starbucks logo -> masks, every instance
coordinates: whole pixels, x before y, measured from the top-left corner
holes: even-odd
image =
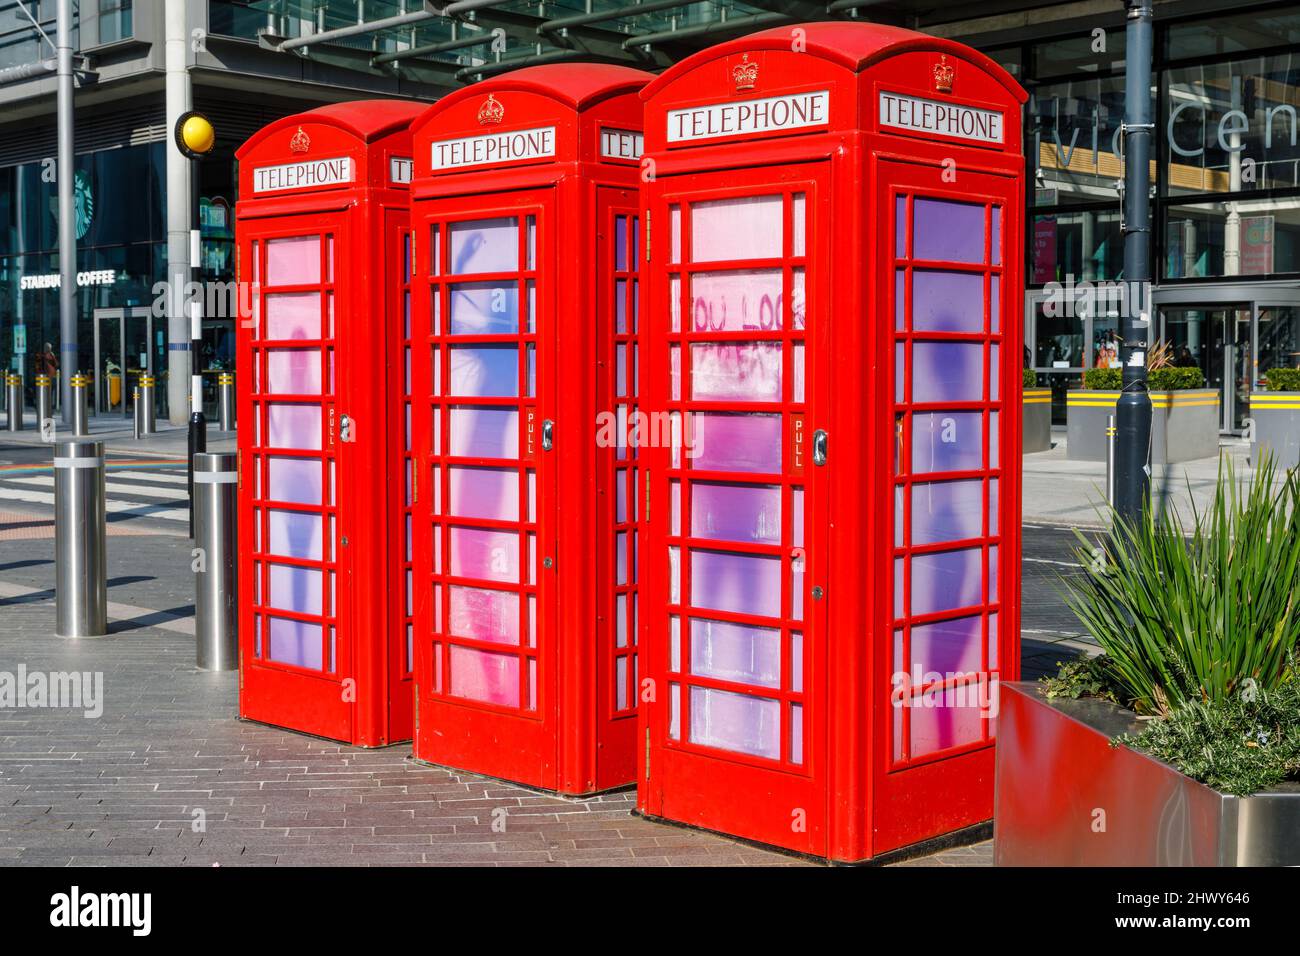
[[[74,177],[74,205],[76,225],[76,235],[78,239],[82,239],[88,231],[93,220],[94,204],[89,174],[83,170],[78,170]]]

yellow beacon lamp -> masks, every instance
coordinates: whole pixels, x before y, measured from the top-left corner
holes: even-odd
[[[194,110],[183,114],[179,117],[174,129],[174,139],[177,147],[182,154],[191,159],[203,159],[215,146],[215,131],[210,121],[203,115]]]

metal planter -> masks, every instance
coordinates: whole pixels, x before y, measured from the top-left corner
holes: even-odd
[[[1254,423],[1253,428],[1254,441],[1251,452],[1251,463],[1256,464],[1265,448],[1271,451],[1278,466],[1284,468],[1294,468],[1300,465],[1300,392],[1287,392],[1269,391],[1251,393],[1250,398],[1250,413]]]
[[[1135,731],[1141,724],[1131,712],[1102,700],[1047,700],[1037,683],[1006,683],[1001,686],[997,733],[995,785],[995,862],[999,865],[1086,866],[1267,866],[1300,865],[1300,784],[1285,784],[1277,789],[1243,798],[1222,794],[1151,757],[1109,742],[1114,735]]]
[[[1151,464],[1171,464],[1216,456],[1218,451],[1219,422],[1219,392],[1213,388],[1150,393],[1153,408]],[[1096,390],[1082,389],[1067,391],[1067,457],[1072,460],[1103,461],[1107,459],[1107,426],[1121,392],[1114,390]]]
[[[1051,388],[1024,389],[1022,396],[1023,407],[1022,424],[1024,454],[1051,450],[1051,429],[1052,397]]]

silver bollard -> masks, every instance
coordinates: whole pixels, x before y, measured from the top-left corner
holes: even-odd
[[[218,375],[219,431],[232,431],[235,426],[235,398],[234,375],[230,373],[222,373]]]
[[[196,453],[193,460],[195,544],[197,548],[195,622],[198,668],[206,670],[234,670],[238,667],[237,617],[236,526],[237,459],[235,453]]]
[[[22,380],[20,376],[9,373],[6,377],[6,384],[8,415],[8,431],[13,432],[21,431],[23,427],[24,402],[22,391]]]
[[[65,441],[56,443],[54,458],[55,485],[56,635],[66,637],[87,637],[107,634],[106,533],[103,443],[95,441]]]
[[[50,377],[46,375],[39,375],[35,377],[37,421],[38,429],[45,429],[45,423],[53,418],[53,397]]]
[[[1115,438],[1116,434],[1115,417],[1112,413],[1108,418],[1108,424],[1106,432],[1107,438],[1106,485],[1107,502],[1113,505],[1115,497],[1114,481],[1115,477]]]
[[[139,380],[137,400],[137,406],[140,410],[140,422],[139,435],[153,435],[156,430],[156,421],[154,404],[155,382],[153,376],[142,374]]]
[[[70,384],[73,404],[72,415],[73,432],[75,436],[83,437],[89,435],[88,424],[88,405],[89,379],[85,376],[78,374],[72,377]]]
[[[133,438],[138,440],[141,436],[141,431],[142,409],[140,403],[140,390],[137,385],[133,390]]]

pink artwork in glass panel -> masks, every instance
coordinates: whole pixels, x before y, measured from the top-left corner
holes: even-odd
[[[784,232],[783,198],[780,194],[701,202],[691,205],[691,257],[695,262],[780,257],[783,253],[782,245]]]
[[[321,408],[314,404],[269,403],[267,407],[268,443],[270,447],[278,448],[312,450],[321,449]]]
[[[267,392],[273,394],[289,394],[316,395],[321,393],[321,363],[320,352],[315,349],[269,349],[266,353],[267,379]]]
[[[268,549],[269,553],[280,556],[312,560],[320,560],[322,556],[323,530],[323,520],[321,515],[312,513],[272,509],[267,511],[269,536]]]
[[[916,616],[978,605],[982,602],[982,570],[983,556],[981,547],[954,551],[912,555],[911,560],[910,594],[911,598],[911,613]]]
[[[520,602],[517,593],[461,586],[451,586],[449,590],[448,631],[450,635],[503,644],[518,644],[520,640]]]
[[[690,724],[689,739],[693,743],[771,759],[780,759],[780,703],[776,700],[702,687],[690,687]]]
[[[311,284],[319,283],[321,275],[321,256],[320,237],[315,235],[267,240],[267,284],[271,286]]]
[[[267,617],[269,638],[269,659],[278,662],[318,670],[322,668],[322,625],[281,618]]]
[[[450,550],[449,571],[452,576],[516,583],[520,581],[519,540],[517,533],[510,532],[452,526],[450,530]]]
[[[925,625],[913,625],[911,632],[911,670],[924,681],[927,675],[937,674],[946,677],[979,671],[981,666],[984,631],[982,618],[978,615]]]
[[[483,518],[514,521],[519,519],[519,489],[518,472],[513,469],[500,469],[462,466],[453,466],[449,469],[450,489],[450,514],[457,517]]]
[[[266,319],[266,338],[272,340],[316,339],[321,337],[321,294],[314,292],[299,293],[271,294],[265,295]]]
[[[765,402],[781,401],[782,395],[782,346],[778,343],[700,343],[691,346],[691,370],[692,398],[696,400],[727,400]]]
[[[495,653],[454,645],[449,645],[449,666],[450,670],[449,693],[454,696],[503,706],[518,707],[520,698],[520,677],[519,658],[515,655]]]
[[[268,580],[268,606],[276,609],[305,614],[320,615],[322,611],[322,572],[318,569],[306,568],[288,565],[270,564]]]
[[[699,332],[775,331],[783,326],[783,304],[782,273],[780,269],[758,269],[696,274],[691,280],[690,322],[693,330]]]
[[[916,757],[953,747],[976,742],[982,739],[983,723],[989,708],[981,705],[981,692],[976,682],[960,687],[933,691],[913,700],[910,707],[910,755]]]
[[[726,552],[697,550],[691,553],[691,596],[693,606],[720,611],[774,617],[780,615],[782,562],[779,558]]]
[[[518,413],[517,409],[486,406],[451,406],[450,411],[449,445],[448,452],[454,456],[489,458],[517,458],[519,441]]]
[[[781,539],[781,486],[710,483],[701,482],[693,485],[691,512],[691,533],[694,537],[768,544],[779,544]]]
[[[958,481],[917,483],[912,486],[912,544],[928,544],[974,538],[982,535],[984,513],[982,479],[970,479]]]
[[[782,420],[780,415],[735,413],[712,413],[698,412],[690,416],[691,427],[686,437],[688,458],[693,469],[708,470],[776,473],[781,470],[782,442]]]
[[[272,500],[285,502],[318,505],[322,503],[323,477],[321,464],[318,459],[271,456],[268,460],[268,497]]]
[[[458,274],[516,271],[519,266],[518,220],[514,217],[450,223],[450,274]]]
[[[757,627],[710,620],[692,619],[691,624],[691,674],[766,687],[779,687],[781,673],[781,642],[779,629]]]
[[[913,275],[912,302],[912,329],[919,331],[982,332],[984,328],[983,295],[983,274],[929,270],[914,270]]]
[[[917,197],[914,201],[913,258],[921,260],[932,260],[968,263],[982,263],[984,259],[984,206],[980,204],[963,203]]]

